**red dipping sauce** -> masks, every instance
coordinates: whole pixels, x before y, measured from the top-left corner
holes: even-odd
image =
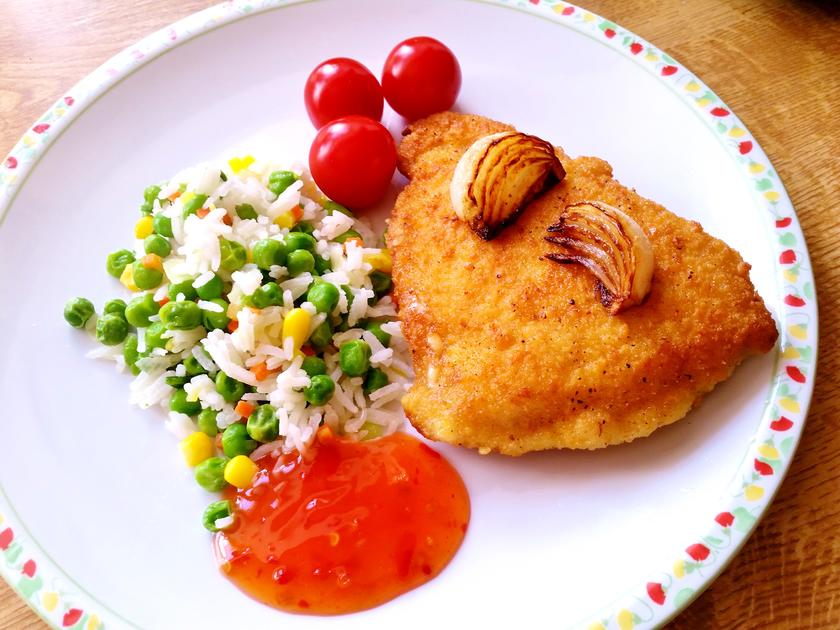
[[[230,488],[224,492],[234,507],[235,523],[231,528],[216,535],[216,551],[223,573],[241,590],[260,601],[284,611],[315,614],[340,614],[364,610],[382,604],[436,577],[453,557],[465,536],[470,512],[469,498],[461,477],[441,455],[413,437],[400,433],[361,443],[339,439],[328,429],[322,429],[305,456],[295,453],[277,459],[268,455],[257,462],[260,467],[252,487],[245,490]]]

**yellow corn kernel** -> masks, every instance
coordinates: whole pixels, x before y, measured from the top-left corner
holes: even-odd
[[[196,466],[213,455],[214,446],[213,441],[206,433],[200,431],[196,431],[182,440],[179,445],[185,460],[188,466],[192,467]]]
[[[258,470],[257,466],[251,459],[244,455],[237,455],[226,463],[224,471],[224,478],[227,482],[236,487],[242,489],[249,487],[251,484],[254,476]]]
[[[144,239],[153,233],[153,218],[149,214],[140,218],[135,225],[134,231],[136,239]]]
[[[274,220],[274,224],[275,224],[281,228],[285,228],[289,229],[293,227],[296,223],[293,216],[290,212],[286,212],[277,216]]]
[[[374,270],[390,274],[392,270],[392,257],[390,252],[387,248],[383,248],[379,253],[369,254],[365,254],[363,257],[364,262],[370,264]]]
[[[297,352],[309,336],[309,329],[311,321],[311,316],[309,312],[301,308],[295,308],[287,314],[283,322],[282,335],[284,340],[290,336],[293,340],[293,350]]]
[[[139,290],[134,282],[133,273],[133,265],[129,263],[125,268],[120,277],[119,281],[128,289],[133,292],[137,292]]]
[[[231,169],[235,174],[242,170],[247,168],[255,162],[255,158],[251,155],[247,155],[243,157],[234,157],[229,160],[228,163]]]

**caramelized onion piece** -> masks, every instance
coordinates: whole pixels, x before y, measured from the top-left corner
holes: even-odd
[[[629,216],[617,208],[599,201],[590,201],[567,206],[557,223],[549,226],[546,240],[563,248],[562,253],[548,253],[545,257],[560,263],[578,263],[587,268],[597,279],[596,289],[604,306],[613,314],[643,302],[650,289],[654,265],[653,249],[643,229]]]
[[[505,226],[513,222],[524,208],[549,186],[563,179],[565,172],[551,144],[537,137],[515,132],[502,132],[480,138],[466,151],[457,164],[450,187],[450,193],[453,206],[458,217],[467,223],[483,239],[490,240]]]

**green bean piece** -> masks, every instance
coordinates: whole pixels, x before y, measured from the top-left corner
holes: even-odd
[[[278,196],[282,193],[298,179],[297,175],[290,171],[281,170],[273,172],[269,175],[268,189],[276,195]]]
[[[185,368],[186,372],[190,377],[199,375],[204,374],[207,372],[194,356],[191,355],[182,361]]]
[[[129,333],[126,338],[123,347],[123,358],[131,373],[136,376],[140,373],[140,369],[136,366],[136,362],[139,358],[138,345],[138,339],[137,334]]]
[[[164,275],[161,270],[153,267],[145,267],[140,260],[133,263],[133,280],[138,289],[144,290],[148,290],[156,288],[162,283]]]
[[[350,229],[334,238],[333,241],[343,244],[347,239],[352,238],[357,238],[361,239],[362,238],[360,233],[352,229]]]
[[[367,343],[361,340],[354,340],[343,343],[339,350],[339,363],[342,371],[347,375],[353,377],[358,376],[362,376],[368,371],[370,364],[371,348]]]
[[[227,375],[226,373],[219,371],[216,376],[215,381],[216,390],[223,398],[227,403],[234,403],[240,400],[245,391],[245,385],[239,381]]]
[[[208,197],[206,194],[194,194],[184,201],[182,215],[185,219],[189,216],[197,212],[204,204]]]
[[[330,260],[324,258],[320,255],[316,254],[314,257],[314,270],[318,275],[322,275],[331,271],[332,271],[331,262]]]
[[[168,376],[164,379],[166,384],[174,388],[180,388],[184,386],[189,380],[188,376],[183,376],[171,375],[173,376]]]
[[[95,312],[94,306],[90,300],[82,297],[78,297],[70,300],[66,303],[63,312],[64,318],[72,327],[80,329],[84,327],[90,318]]]
[[[370,273],[370,277],[372,285],[372,288],[377,297],[381,297],[388,293],[391,289],[392,283],[390,275],[386,273],[375,270]]]
[[[153,203],[147,201],[143,201],[139,207],[140,213],[143,215],[151,215],[154,207]]]
[[[270,404],[261,404],[249,415],[246,425],[246,429],[249,436],[258,442],[265,443],[275,440],[279,434],[279,422],[274,409]]]
[[[232,516],[231,503],[227,500],[222,500],[210,504],[204,511],[202,519],[203,526],[209,531],[214,533],[220,530],[214,525],[218,520]]]
[[[200,413],[201,409],[201,403],[197,400],[193,401],[187,400],[187,392],[183,389],[180,388],[175,390],[170,399],[169,407],[171,411],[185,414],[189,416],[194,416]]]
[[[307,221],[301,221],[291,229],[290,232],[300,232],[305,233],[311,236],[315,229],[314,225]]]
[[[120,316],[125,319],[125,315],[126,303],[124,300],[117,298],[106,301],[103,307],[103,314],[115,314]]]
[[[303,391],[304,397],[308,403],[314,406],[320,406],[325,404],[330,400],[334,393],[335,389],[335,384],[331,377],[325,374],[311,376],[310,383]]]
[[[194,476],[197,483],[204,489],[210,492],[220,492],[227,484],[224,478],[224,469],[227,463],[226,458],[216,457],[210,457],[197,465],[194,470]]]
[[[223,452],[227,457],[232,458],[238,455],[248,455],[257,448],[258,443],[250,437],[245,424],[238,422],[228,426],[223,432],[221,440]]]
[[[153,231],[157,234],[164,237],[169,238],[173,237],[173,233],[170,218],[162,213],[158,213],[153,216]]]
[[[318,312],[329,314],[334,310],[339,301],[339,291],[333,284],[318,280],[309,287],[306,300],[313,304]]]
[[[97,319],[96,326],[96,337],[99,342],[105,345],[112,346],[122,343],[125,339],[128,333],[128,324],[124,318],[116,314],[105,314]]]
[[[185,300],[178,302],[167,302],[159,311],[160,319],[169,329],[182,330],[191,330],[201,325],[202,319],[202,312],[198,305],[194,302]]]
[[[385,372],[378,368],[371,368],[366,375],[363,386],[363,391],[369,395],[373,392],[385,386],[389,383],[389,379]]]
[[[271,281],[261,286],[250,296],[250,301],[254,308],[262,309],[271,306],[279,306],[283,304],[283,298],[282,291],[276,282]]]
[[[122,249],[109,254],[106,260],[106,271],[112,276],[119,279],[127,266],[135,261],[135,254],[131,251],[126,249]]]
[[[159,194],[161,190],[161,187],[157,185],[151,185],[146,187],[143,194],[144,200],[145,202],[152,203],[157,199]]]
[[[154,348],[165,348],[168,339],[163,337],[163,335],[168,329],[161,321],[150,322],[144,333],[145,351],[148,355]]]
[[[220,312],[215,312],[207,310],[202,310],[202,321],[205,328],[209,331],[219,329],[226,329],[231,319],[227,315],[228,302],[220,298],[210,300],[211,302],[220,306],[223,310]]]
[[[137,328],[147,328],[151,323],[149,318],[159,312],[160,306],[155,301],[152,293],[147,293],[134,297],[127,305],[124,312],[124,316],[128,323]]]
[[[224,287],[222,279],[218,275],[214,275],[209,281],[195,289],[199,298],[206,300],[214,300],[221,297],[224,291]]]
[[[220,242],[221,262],[220,266],[227,271],[232,272],[239,270],[247,263],[247,251],[245,247],[237,242],[222,238],[221,237]]]
[[[257,219],[258,214],[252,205],[247,203],[242,204],[235,205],[235,211],[238,217],[243,220],[252,219],[250,220]]]
[[[167,257],[171,252],[171,245],[168,239],[158,234],[151,234],[144,239],[144,251],[148,254],[155,254],[161,257]]]
[[[218,412],[210,408],[204,408],[199,414],[197,418],[197,424],[199,429],[210,437],[214,437],[218,434],[217,418]]]
[[[340,212],[348,216],[353,217],[354,215],[349,209],[342,205],[328,199],[323,205],[325,211],[328,215],[332,215],[335,212]]]
[[[319,375],[326,374],[326,363],[322,358],[314,356],[306,356],[303,360],[301,368],[310,378]]]
[[[389,344],[391,339],[391,335],[382,330],[382,324],[379,322],[369,322],[365,325],[365,329],[371,332],[379,341],[382,345],[387,347]]]
[[[318,350],[322,350],[328,346],[331,342],[333,333],[329,321],[325,320],[313,331],[309,338],[308,343]]]
[[[353,303],[355,297],[350,286],[348,285],[341,285],[341,289],[345,295],[347,303],[347,308],[348,313]]]
[[[272,266],[276,265],[285,266],[287,259],[287,249],[285,244],[275,239],[265,239],[259,241],[253,246],[252,251],[253,262],[261,269],[268,271]]]
[[[287,269],[291,277],[295,277],[307,272],[312,273],[315,267],[315,261],[312,253],[306,250],[296,250],[289,252],[287,260]]]
[[[182,294],[185,300],[194,300],[198,297],[196,289],[192,286],[193,280],[189,279],[181,282],[170,284],[167,295],[172,302],[178,301],[178,295]]]
[[[309,234],[302,232],[290,232],[285,239],[285,244],[288,251],[291,252],[299,250],[305,250],[314,253],[317,241]]]

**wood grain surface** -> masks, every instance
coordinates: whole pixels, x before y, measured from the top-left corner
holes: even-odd
[[[706,0],[655,2],[644,0],[580,0],[588,9],[606,16],[659,46],[695,72],[737,113],[770,156],[793,201],[805,233],[816,278],[821,321],[818,378],[806,430],[790,472],[769,513],[744,548],[718,580],[669,627],[681,629],[730,628],[840,628],[840,430],[836,429],[840,413],[840,256],[836,255],[840,241],[840,3],[809,0]],[[6,154],[31,123],[71,86],[112,55],[155,30],[212,3],[199,0],[135,0],[131,2],[39,0],[0,2],[0,158]],[[42,628],[46,625],[0,580],[0,628]]]

